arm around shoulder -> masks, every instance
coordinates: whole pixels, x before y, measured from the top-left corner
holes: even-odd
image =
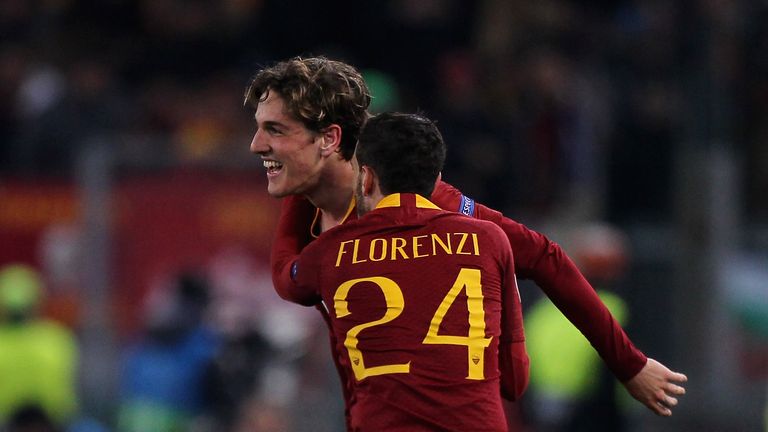
[[[291,264],[289,277],[290,282],[277,291],[279,296],[284,300],[299,304],[303,306],[315,306],[319,304],[322,299],[320,295],[320,279],[321,265],[317,256],[312,250],[316,248],[309,247],[303,251],[301,255]]]
[[[277,226],[271,249],[270,263],[274,288],[280,297],[290,301],[291,292],[294,288],[295,283],[292,277],[293,266],[302,250],[312,241],[310,227],[316,211],[315,207],[303,197],[291,196],[283,199],[281,209],[281,214]]]
[[[636,348],[621,327],[598,297],[595,291],[560,246],[550,240],[545,236],[517,222],[505,217],[499,212],[475,202],[450,185],[441,181],[437,185],[432,197],[434,203],[444,209],[463,213],[476,218],[490,221],[501,227],[508,239],[514,252],[516,272],[520,278],[533,280],[554,304],[568,319],[590,342],[616,377],[621,381],[625,381],[638,374],[646,364],[647,359],[643,353]]]

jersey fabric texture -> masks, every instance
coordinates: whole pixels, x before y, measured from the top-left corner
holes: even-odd
[[[500,226],[509,239],[515,258],[516,275],[520,278],[534,281],[565,316],[578,328],[600,355],[613,374],[621,381],[626,381],[635,376],[646,364],[647,358],[629,339],[617,321],[613,318],[592,287],[560,247],[541,234],[505,217],[499,212],[472,201],[472,217],[490,221]],[[292,284],[290,269],[301,250],[313,240],[311,228],[317,209],[303,197],[292,196],[283,199],[282,211],[272,248],[271,263],[274,286],[279,294]],[[466,197],[454,187],[440,180],[429,200],[444,210],[459,212],[466,207]],[[356,216],[353,211],[347,220],[354,220]]]
[[[296,284],[286,294],[288,300],[307,305],[317,304],[321,300],[327,305],[339,363],[351,381],[350,428],[354,431],[416,431],[421,430],[472,431],[507,431],[500,393],[499,346],[524,342],[522,313],[514,275],[512,252],[506,237],[498,226],[441,210],[423,197],[411,194],[393,194],[384,198],[375,210],[363,217],[327,231],[303,251],[295,267]]]
[[[522,224],[505,217],[499,212],[475,202],[447,183],[439,180],[430,200],[442,209],[493,222],[501,228],[510,242],[515,258],[515,270],[518,277],[534,281],[555,305],[579,330],[596,350],[613,374],[621,381],[629,380],[643,368],[648,358],[634,346],[623,330],[600,300],[594,290],[559,246],[541,234],[529,229]],[[293,284],[291,269],[301,250],[315,239],[312,233],[313,222],[319,210],[303,197],[291,196],[283,199],[281,213],[271,250],[271,266],[273,283],[277,293],[283,297]],[[343,368],[336,364],[340,377],[348,415],[350,388]],[[328,322],[328,316],[323,306],[317,306],[323,316]],[[330,331],[331,349],[337,345],[333,335]],[[352,211],[346,221],[356,220],[356,214]]]

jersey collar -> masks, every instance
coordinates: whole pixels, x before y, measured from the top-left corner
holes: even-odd
[[[375,209],[397,207],[401,207],[403,201],[409,202],[408,197],[415,197],[415,207],[420,208],[440,210],[441,208],[419,194],[405,193],[395,193],[386,196],[376,205]],[[321,233],[320,221],[321,209],[316,209],[315,216],[310,227],[310,233],[313,238],[317,238]],[[342,224],[348,221],[356,206],[354,195],[351,200],[346,214],[341,223]]]
[[[439,207],[434,204],[429,200],[418,194],[406,194],[396,193],[385,196],[376,206],[375,209],[391,207],[398,207],[402,206],[402,201],[407,199],[409,197],[415,197],[415,208],[426,208],[439,210]]]
[[[321,210],[318,208],[316,208],[315,216],[310,226],[310,233],[313,238],[317,238],[322,232],[320,225],[320,220]],[[350,203],[345,215],[340,224],[347,222],[352,214],[356,206],[356,202],[354,196],[350,199]]]

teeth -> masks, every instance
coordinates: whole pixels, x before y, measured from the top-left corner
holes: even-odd
[[[263,163],[264,167],[269,170],[270,169],[277,169],[282,167],[282,164],[276,161],[266,160],[264,160]]]

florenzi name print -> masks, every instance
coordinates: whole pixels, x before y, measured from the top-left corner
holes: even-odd
[[[480,255],[478,238],[476,233],[462,233],[434,233],[404,238],[400,237],[382,238],[376,238],[369,240],[356,239],[340,242],[339,245],[335,267],[345,264],[360,264],[358,263],[416,259],[442,255]]]

